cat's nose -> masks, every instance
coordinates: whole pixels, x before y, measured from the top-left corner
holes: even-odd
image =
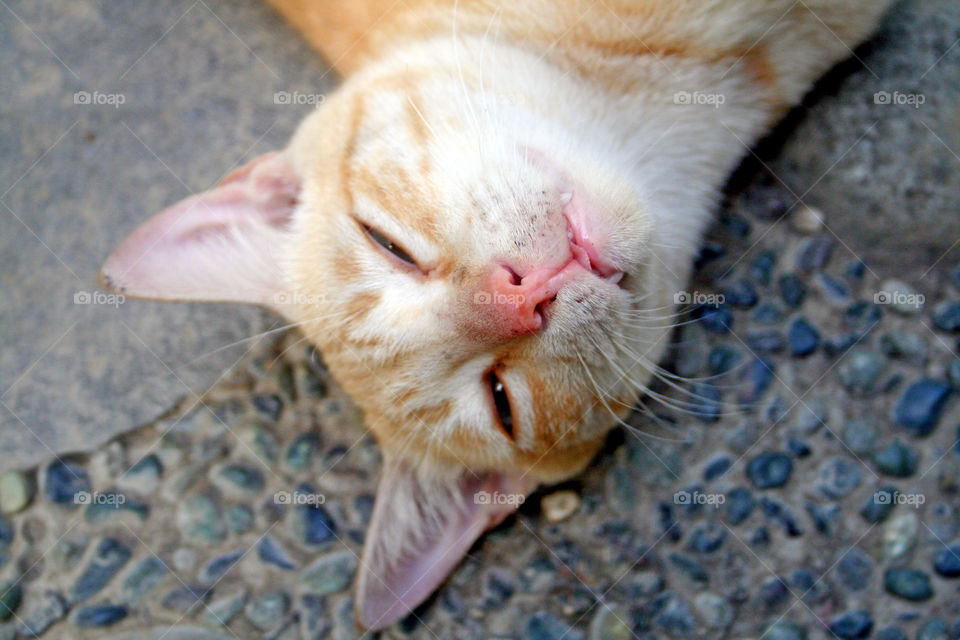
[[[476,312],[485,322],[481,323],[486,332],[505,337],[516,337],[536,332],[544,326],[544,312],[554,300],[565,282],[586,271],[576,260],[569,260],[558,266],[543,266],[523,269],[523,274],[508,265],[500,263],[494,265],[484,280],[480,290],[474,293]]]

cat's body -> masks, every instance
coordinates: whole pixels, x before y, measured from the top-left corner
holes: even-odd
[[[516,496],[579,472],[645,388],[666,345],[675,293],[684,288],[698,243],[723,182],[750,146],[829,69],[869,34],[888,2],[872,0],[510,0],[401,0],[270,0],[348,79],[317,112],[306,118],[286,151],[261,157],[227,178],[221,186],[163,212],[124,242],[104,268],[104,280],[128,294],[190,300],[234,300],[268,305],[293,320],[319,346],[330,369],[359,403],[385,454],[385,469],[358,581],[358,618],[376,628],[398,619],[431,592],[485,528],[505,517],[518,502],[478,502],[478,491]]]

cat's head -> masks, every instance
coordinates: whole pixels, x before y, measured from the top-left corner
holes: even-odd
[[[286,150],[262,156],[227,176],[219,186],[166,209],[135,231],[112,255],[103,269],[104,282],[125,294],[160,299],[238,301],[266,305],[294,321],[320,349],[329,368],[361,408],[384,453],[385,464],[358,580],[358,613],[361,624],[376,629],[396,620],[429,595],[483,531],[509,514],[534,487],[579,473],[598,449],[608,429],[632,406],[664,346],[672,300],[650,246],[652,220],[613,144],[583,135],[535,108],[472,84],[408,72],[368,73],[352,79],[303,123]]]

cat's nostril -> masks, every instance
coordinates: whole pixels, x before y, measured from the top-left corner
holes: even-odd
[[[522,277],[514,270],[510,267],[506,265],[502,265],[505,270],[510,274],[511,280],[511,284],[515,286],[519,286],[522,282]]]

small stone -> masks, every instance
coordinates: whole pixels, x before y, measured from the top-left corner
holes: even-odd
[[[580,497],[575,491],[567,490],[560,490],[552,493],[543,497],[541,501],[541,509],[548,521],[554,523],[563,521],[572,516],[580,508]]]
[[[65,617],[69,608],[68,604],[61,594],[55,591],[46,590],[40,597],[33,600],[29,609],[18,615],[21,622],[19,631],[22,636],[31,637],[37,637],[41,635],[54,624]]]
[[[724,344],[716,345],[712,348],[708,357],[708,365],[711,375],[718,376],[726,373],[732,370],[742,358],[741,353],[732,347]]]
[[[0,515],[0,551],[10,546],[14,540],[15,532],[13,525],[8,519]]]
[[[513,596],[515,589],[508,572],[495,568],[488,571],[484,586],[484,592],[486,596],[485,602],[485,606],[490,609],[495,609],[502,606],[505,603]]]
[[[177,611],[185,615],[195,612],[206,603],[209,598],[211,593],[211,589],[204,585],[188,585],[176,588],[167,593],[161,600],[161,604],[165,608]]]
[[[244,609],[245,616],[255,627],[263,631],[269,630],[277,624],[290,607],[290,597],[284,592],[280,590],[272,590],[254,598],[248,603]]]
[[[746,331],[745,338],[746,345],[752,352],[760,354],[773,353],[781,353],[786,347],[786,341],[778,329],[761,329]]]
[[[300,584],[310,593],[317,595],[328,595],[348,589],[357,566],[357,558],[353,552],[346,550],[324,555],[318,558],[302,571],[300,578]]]
[[[701,583],[705,583],[709,581],[709,573],[700,562],[685,554],[677,552],[670,554],[669,559],[674,566],[695,582]]]
[[[896,505],[895,501],[898,490],[894,487],[888,486],[884,486],[877,489],[873,494],[869,496],[860,510],[860,515],[869,523],[874,524],[882,522],[890,515]]]
[[[253,529],[255,522],[255,517],[252,509],[246,505],[240,504],[232,505],[225,511],[224,516],[225,521],[228,527],[231,532],[238,535],[249,532]]]
[[[614,612],[609,606],[597,607],[597,611],[590,624],[588,636],[590,640],[632,640],[635,636],[627,621],[628,617]]]
[[[905,556],[910,549],[914,546],[919,529],[919,521],[915,512],[911,511],[897,515],[885,524],[882,539],[882,544],[885,558],[893,560]]]
[[[756,501],[750,491],[742,487],[738,487],[733,489],[726,494],[724,520],[733,526],[741,523],[749,517],[756,505]]]
[[[779,326],[785,315],[785,310],[775,301],[770,300],[761,302],[751,313],[751,318],[753,322],[759,325],[770,326]]]
[[[873,571],[874,563],[870,556],[858,548],[854,548],[847,552],[843,556],[836,564],[837,575],[841,583],[847,590],[856,592],[866,589]]]
[[[787,443],[787,448],[790,453],[797,458],[804,458],[809,456],[812,451],[811,447],[804,441],[796,438],[788,438]]]
[[[336,540],[337,525],[322,504],[318,503],[294,506],[295,516],[293,526],[295,534],[304,545],[312,547],[324,546]],[[319,495],[314,488],[307,485],[302,485],[297,488],[297,492],[304,495]]]
[[[893,411],[893,419],[899,425],[905,428],[917,437],[924,437],[930,434],[936,427],[944,408],[951,393],[951,387],[938,381],[930,379],[921,379],[908,387],[897,401]]]
[[[72,508],[79,504],[78,494],[90,494],[91,486],[89,476],[86,470],[78,464],[61,459],[51,462],[46,470],[45,477],[44,493],[48,500],[55,504]]]
[[[873,460],[878,470],[884,474],[900,478],[906,478],[911,476],[916,472],[919,460],[919,454],[913,449],[897,438],[892,441],[888,446],[876,452],[873,456]]]
[[[759,595],[760,599],[768,609],[772,609],[776,607],[787,599],[789,595],[789,589],[782,579],[774,576],[763,581],[760,586]]]
[[[198,578],[199,582],[203,584],[213,584],[217,582],[241,560],[246,552],[246,549],[239,549],[220,555],[206,563],[199,573]]]
[[[189,540],[199,544],[214,545],[223,541],[226,536],[226,528],[222,520],[220,509],[216,499],[207,493],[192,494],[179,503],[177,510],[177,523],[184,536]]]
[[[825,223],[825,215],[820,209],[800,203],[792,212],[790,216],[790,223],[793,229],[797,232],[806,235],[813,235],[823,230]]]
[[[689,405],[689,411],[704,423],[709,424],[717,422],[720,418],[723,411],[723,407],[720,392],[716,385],[705,382],[697,382],[691,385],[690,393],[688,401]]]
[[[183,547],[175,550],[172,554],[172,563],[175,570],[179,572],[190,572],[196,565],[198,560],[198,556],[197,552],[190,548]]]
[[[0,474],[0,513],[11,514],[21,511],[32,501],[34,489],[32,481],[23,473],[15,470]]]
[[[788,307],[796,309],[802,305],[807,295],[807,287],[796,274],[790,273],[781,276],[778,281],[778,285],[781,298]]]
[[[19,582],[14,582],[10,583],[0,583],[0,622],[4,622],[10,620],[16,612],[22,601],[23,597],[23,590]]]
[[[308,594],[301,597],[298,609],[300,613],[300,632],[303,640],[326,640],[329,636],[332,625],[325,597]]]
[[[960,543],[956,543],[940,548],[934,556],[933,565],[934,570],[940,575],[946,578],[955,578],[960,577]]]
[[[694,317],[699,319],[702,327],[707,331],[716,335],[724,335],[730,332],[733,326],[734,318],[731,311],[725,306],[722,305],[718,306],[701,306],[694,310]]]
[[[717,629],[726,628],[733,622],[734,616],[733,608],[728,600],[714,593],[706,592],[697,595],[694,601],[694,608],[707,627]]]
[[[779,488],[785,485],[789,479],[793,466],[790,457],[781,453],[766,453],[753,458],[747,465],[747,476],[756,488],[761,489]]]
[[[850,303],[851,295],[849,287],[841,280],[825,273],[818,273],[816,277],[815,281],[825,300],[834,307],[839,308],[844,308]]]
[[[783,527],[786,534],[791,537],[795,537],[802,535],[803,531],[791,509],[784,503],[774,500],[766,496],[761,496],[760,501],[761,506],[768,518],[778,523]]]
[[[726,287],[722,292],[724,303],[729,304],[736,308],[744,309],[751,308],[757,304],[759,297],[753,285],[748,280],[739,280]]]
[[[247,601],[247,594],[245,589],[238,589],[211,602],[206,606],[204,616],[205,621],[212,626],[220,625],[225,626],[242,611]]]
[[[777,257],[775,253],[771,251],[760,251],[749,267],[749,275],[760,284],[766,286],[771,282],[773,270],[776,263]]]
[[[873,629],[874,623],[873,619],[869,612],[865,610],[856,610],[843,613],[832,621],[829,627],[830,631],[837,637],[843,640],[863,640],[869,637]]]
[[[127,617],[129,612],[126,607],[119,605],[98,605],[82,607],[76,610],[71,614],[71,622],[76,626],[82,628],[99,628],[113,625]]]
[[[262,465],[271,465],[278,461],[280,445],[273,431],[265,424],[257,422],[240,429],[238,435],[241,441],[245,446],[239,449],[246,455],[252,457],[254,461]]]
[[[817,487],[822,494],[830,498],[838,499],[846,496],[859,486],[862,474],[858,464],[848,458],[836,456],[826,460],[819,469]]]
[[[670,592],[665,592],[651,601],[651,608],[654,612],[653,619],[655,625],[670,635],[674,635],[682,637],[688,637],[698,628],[689,604],[682,598]]]
[[[960,302],[946,301],[938,304],[934,307],[932,316],[933,324],[939,329],[943,331],[952,332],[960,331]]]
[[[791,622],[781,620],[772,624],[761,636],[762,640],[807,640],[808,636],[807,632],[803,627]]]
[[[956,637],[947,621],[941,618],[934,618],[926,621],[920,628],[917,633],[917,640],[951,640]]]
[[[275,422],[280,416],[283,410],[284,404],[282,398],[275,394],[261,394],[253,397],[252,402],[255,408],[260,414]]]
[[[129,469],[119,476],[117,483],[117,487],[143,495],[149,495],[153,493],[158,485],[163,473],[163,465],[158,455],[154,454],[149,454],[137,462]]]
[[[130,549],[120,541],[109,537],[103,539],[97,547],[87,566],[72,587],[70,599],[72,603],[81,602],[90,598],[107,585],[131,557],[132,553]]]
[[[707,464],[704,470],[704,480],[708,482],[722,476],[729,470],[733,463],[733,459],[729,456],[725,454],[721,454],[711,459]]]
[[[875,424],[862,420],[855,420],[846,424],[843,428],[841,436],[842,441],[851,452],[859,456],[867,454],[875,447],[876,441],[879,435],[879,431]]]
[[[262,491],[265,485],[263,474],[255,467],[249,464],[241,463],[233,463],[214,468],[211,473],[211,482],[225,494],[236,498],[253,497]]]
[[[726,529],[722,526],[712,521],[708,521],[695,526],[691,533],[688,548],[693,551],[703,554],[709,554],[718,550],[723,544],[726,538]]]
[[[820,335],[815,326],[810,323],[806,318],[798,317],[790,324],[788,331],[787,339],[791,355],[800,358],[808,356],[816,350],[820,342]]]
[[[259,556],[263,562],[277,567],[284,570],[295,570],[297,566],[288,553],[272,536],[268,534],[262,538],[258,546],[258,552]]]
[[[796,258],[796,266],[797,270],[803,273],[810,273],[823,269],[829,261],[832,255],[835,245],[835,241],[828,235],[822,235],[807,239],[802,242]]]
[[[740,371],[738,382],[742,389],[737,398],[738,402],[746,408],[752,407],[761,400],[771,385],[774,379],[775,366],[773,362],[763,358],[757,357]]]
[[[861,339],[869,334],[876,326],[882,318],[882,313],[879,307],[866,301],[859,301],[849,306],[844,312],[842,319],[842,325],[846,328],[854,332],[852,336],[855,340]]]
[[[838,374],[841,382],[846,390],[855,395],[862,396],[869,396],[876,390],[877,384],[887,367],[886,358],[864,347],[857,347],[848,354],[838,368]]]
[[[290,445],[287,450],[284,458],[287,465],[290,469],[296,472],[301,472],[307,470],[310,466],[316,462],[321,446],[321,442],[317,435],[310,433],[306,433],[298,436]]]
[[[96,493],[97,500],[88,504],[84,517],[87,522],[92,524],[125,523],[134,524],[145,521],[149,513],[149,506],[144,502],[135,499],[113,490]]]
[[[927,353],[927,346],[925,341],[916,334],[899,330],[895,330],[883,334],[880,338],[880,346],[882,351],[891,358],[898,358],[917,365],[921,365],[926,361]]]
[[[930,581],[929,575],[919,570],[894,568],[887,570],[884,575],[884,585],[887,592],[893,595],[909,601],[922,601],[930,599],[934,593]]]
[[[139,561],[130,571],[124,580],[121,587],[121,601],[126,604],[136,604],[155,589],[171,571],[156,555],[151,555]]]
[[[889,626],[877,631],[876,640],[908,640],[907,634],[900,627],[894,626]]]

